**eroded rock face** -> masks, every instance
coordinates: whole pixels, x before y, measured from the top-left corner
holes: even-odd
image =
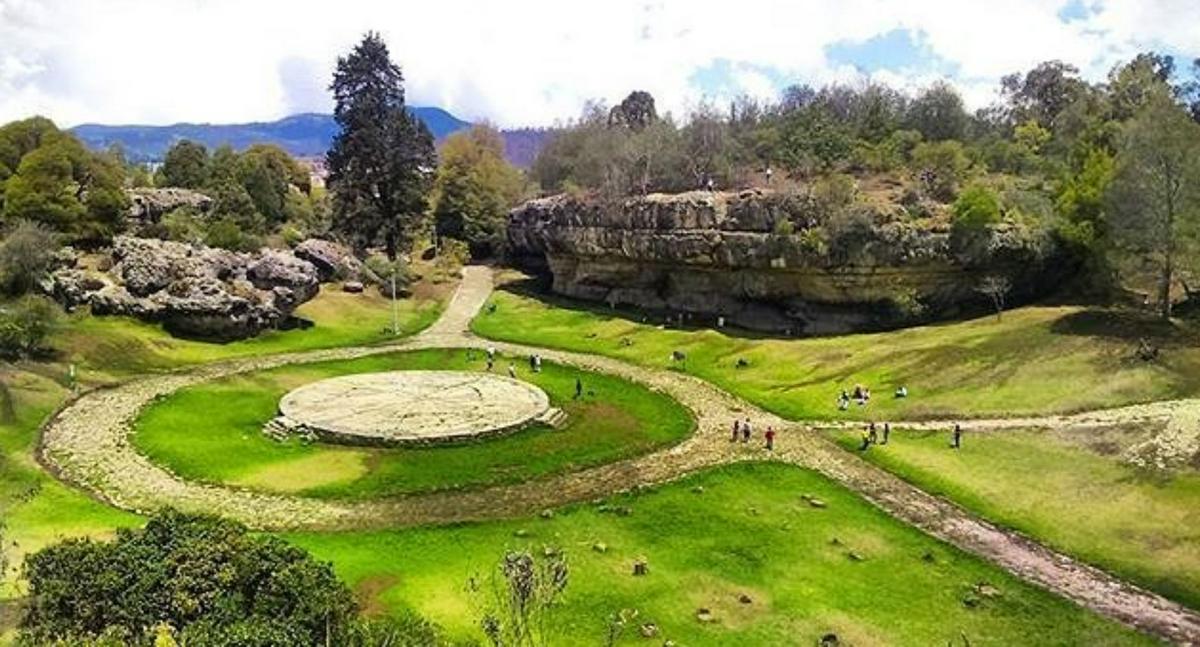
[[[568,296],[671,312],[717,317],[749,328],[819,334],[888,327],[949,314],[983,301],[977,289],[983,275],[998,274],[1012,279],[1014,300],[1033,296],[1056,261],[1057,247],[1047,235],[1010,226],[1000,226],[970,240],[955,240],[948,226],[910,220],[874,207],[860,206],[831,220],[811,197],[756,190],[737,193],[694,192],[676,195],[650,195],[614,204],[564,195],[530,201],[510,213],[508,239],[515,256],[527,266],[550,271],[555,291]]]
[[[339,243],[321,239],[311,238],[303,241],[294,248],[294,254],[299,258],[309,262],[317,269],[321,281],[325,282],[338,278],[354,280],[358,279],[362,273],[364,267],[361,261],[345,246]]]
[[[167,241],[119,236],[112,245],[112,269],[103,273],[64,268],[54,272],[48,291],[67,306],[90,305],[93,313],[127,315],[150,321],[160,321],[172,332],[188,336],[225,340],[251,337],[265,329],[279,327],[287,322],[295,308],[314,297],[319,289],[318,273],[313,265],[289,253],[266,249],[254,254],[243,253]]]

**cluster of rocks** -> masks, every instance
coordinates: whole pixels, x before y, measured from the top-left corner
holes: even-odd
[[[170,187],[166,188],[135,188],[127,190],[130,203],[128,218],[129,231],[137,233],[146,232],[159,223],[163,216],[177,209],[185,207],[190,208],[201,214],[207,213],[211,208],[214,201],[208,196],[200,192],[181,188]]]
[[[253,336],[265,329],[287,327],[295,308],[317,295],[320,275],[313,264],[287,251],[264,249],[252,254],[159,240],[124,236],[115,238],[108,260],[97,269],[88,269],[71,262],[53,272],[43,288],[68,308],[86,304],[97,315],[118,314],[159,322],[174,334],[218,340],[230,340]]]
[[[1011,279],[1014,299],[1031,296],[1055,251],[1053,242],[1037,233],[1011,226],[997,227],[969,246],[958,243],[945,220],[915,221],[896,211],[862,205],[837,213],[810,196],[751,190],[735,193],[697,191],[675,195],[654,194],[615,202],[563,194],[530,201],[510,213],[507,234],[513,257],[530,269],[550,272],[555,292],[574,297],[665,312],[705,315],[749,328],[800,333],[835,333],[894,325],[904,318],[956,314],[961,305],[981,303],[978,287],[982,276],[997,273]]]

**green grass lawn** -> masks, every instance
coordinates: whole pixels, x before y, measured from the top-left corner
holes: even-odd
[[[295,314],[313,323],[309,328],[280,331],[267,331],[253,338],[226,343],[217,343],[173,337],[160,326],[125,317],[95,317],[83,311],[70,317],[63,329],[52,341],[52,346],[61,351],[61,362],[76,362],[86,378],[91,372],[107,376],[121,376],[237,357],[345,346],[381,343],[394,338],[391,332],[392,315],[390,302],[373,290],[360,294],[343,293],[336,285],[324,285],[317,297],[301,306]],[[449,284],[421,290],[417,296],[398,301],[400,335],[410,335],[430,325],[441,314],[451,288]]]
[[[474,443],[420,448],[368,448],[272,441],[261,433],[262,425],[276,414],[279,397],[299,385],[332,376],[361,372],[412,369],[483,370],[482,358],[468,362],[464,350],[428,350],[288,367],[228,378],[185,389],[149,406],[137,423],[134,444],[149,457],[186,478],[235,484],[265,490],[295,492],[321,497],[361,499],[424,491],[516,482],[624,458],[679,441],[691,432],[694,424],[689,411],[669,398],[616,377],[581,372],[569,367],[547,363],[541,373],[533,373],[521,359],[514,359],[520,378],[540,386],[569,417],[567,426],[559,431],[540,425],[510,435]],[[574,386],[577,375],[593,394],[574,402]],[[508,362],[501,357],[497,371],[504,371]]]
[[[1129,645],[1154,643],[897,522],[839,486],[811,472],[779,464],[742,464],[709,471],[661,488],[611,498],[608,510],[628,506],[630,513],[623,517],[591,504],[562,509],[550,519],[530,519],[397,531],[286,535],[291,540],[334,564],[337,571],[361,593],[367,609],[380,613],[414,611],[437,621],[456,637],[478,637],[477,601],[466,589],[473,575],[487,583],[488,574],[506,549],[529,549],[539,555],[546,545],[566,550],[571,582],[554,622],[562,633],[552,644],[574,645],[603,644],[607,615],[626,608],[638,610],[638,622],[654,622],[663,632],[654,642],[641,637],[635,624],[619,644],[661,644],[665,638],[681,645],[814,645],[824,633],[835,632],[846,645],[961,645],[964,634],[972,645]],[[981,582],[997,588],[1001,594],[970,608],[965,602]],[[650,568],[647,577],[631,576],[632,561],[645,557]],[[799,497],[806,493],[823,499],[829,507],[814,509]],[[698,608],[709,608],[717,620],[707,625],[695,619]],[[592,550],[597,541],[608,545],[605,553]]]
[[[788,340],[748,337],[711,330],[677,330],[641,323],[629,315],[501,289],[491,298],[497,309],[475,317],[472,330],[485,337],[601,354],[644,365],[673,368],[699,376],[758,405],[789,418],[915,419],[969,416],[999,416],[1067,412],[1200,394],[1200,336],[1191,328],[1170,329],[1117,314],[1070,307],[1027,307],[1005,313],[1001,322],[992,317],[880,333]],[[871,405],[839,414],[834,403],[839,390],[860,384],[873,389]],[[1139,336],[1155,338],[1164,348],[1160,361],[1148,364],[1132,357]],[[891,397],[895,387],[906,385],[911,397],[899,401]],[[682,363],[670,359],[676,349],[687,355]],[[745,359],[750,365],[738,369],[738,359]]]
[[[3,547],[10,560],[10,568],[0,575],[0,601],[22,594],[17,579],[22,556],[60,539],[69,536],[108,536],[116,527],[140,524],[139,517],[110,508],[59,482],[40,469],[33,456],[39,425],[67,395],[65,387],[54,380],[24,367],[8,365],[0,373],[7,392],[6,404],[0,411],[0,516],[6,527]]]
[[[895,431],[888,446],[873,447],[864,456],[931,493],[943,495],[992,520],[1038,538],[1055,547],[1200,610],[1200,473],[1191,471],[1170,475],[1149,475],[1124,464],[1114,457],[1104,456],[1044,432],[969,433],[961,450],[951,450],[947,433]],[[848,449],[857,449],[859,438],[855,432],[838,433],[838,442]]]

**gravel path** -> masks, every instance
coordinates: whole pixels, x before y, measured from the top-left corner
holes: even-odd
[[[596,499],[637,486],[664,483],[707,467],[743,460],[780,460],[816,470],[854,490],[890,514],[963,549],[987,559],[1017,575],[1105,615],[1176,644],[1200,646],[1200,614],[1045,547],[1014,532],[995,527],[947,501],[932,496],[845,451],[814,429],[767,413],[699,379],[679,373],[639,367],[604,357],[481,340],[468,333],[469,322],[492,292],[492,276],[488,267],[465,267],[463,281],[441,318],[424,332],[396,344],[375,347],[331,349],[221,362],[175,373],[147,377],[80,395],[48,422],[43,431],[40,458],[61,479],[84,488],[114,506],[145,513],[167,505],[185,510],[216,512],[261,529],[357,529],[509,518],[572,502]],[[623,377],[667,394],[689,408],[696,419],[696,432],[678,445],[633,459],[518,484],[470,491],[452,491],[365,502],[341,502],[274,494],[184,480],[138,453],[130,444],[131,425],[145,405],[178,389],[226,376],[291,364],[347,359],[411,349],[489,346],[521,356],[536,352],[549,360]],[[1073,424],[1101,424],[1161,418],[1186,403],[1169,402],[1069,416],[1019,420],[971,421],[971,430]],[[733,418],[749,418],[759,433],[769,425],[780,431],[775,454],[727,440]],[[895,423],[897,427],[920,428],[922,424]]]

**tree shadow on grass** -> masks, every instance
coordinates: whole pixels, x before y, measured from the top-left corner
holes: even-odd
[[[1192,329],[1144,312],[1125,309],[1109,309],[1091,308],[1062,316],[1051,325],[1052,333],[1063,335],[1095,337],[1135,343],[1143,338],[1160,343],[1185,343],[1192,344],[1200,342],[1200,337]]]

